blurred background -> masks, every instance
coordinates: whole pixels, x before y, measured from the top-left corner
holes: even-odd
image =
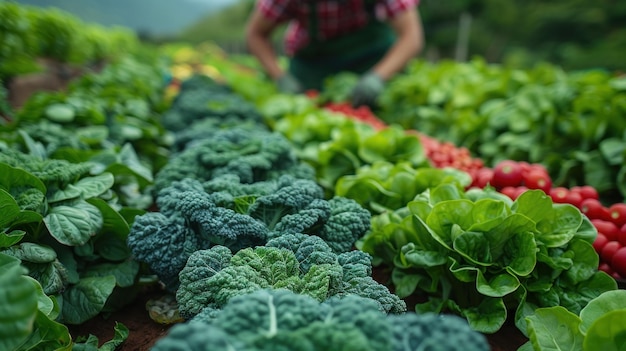
[[[623,72],[626,68],[626,1],[616,0],[421,0],[419,8],[424,25],[427,45],[421,56],[432,61],[448,58],[465,61],[475,56],[484,57],[488,62],[503,63],[516,68],[529,67],[541,61],[551,62],[570,70],[600,68]],[[97,23],[106,26],[125,26],[135,31],[142,41],[158,43],[185,42],[196,44],[207,41],[213,41],[229,53],[246,53],[243,37],[245,23],[254,5],[254,0],[75,0],[30,0],[16,2],[41,7],[55,7],[73,14],[84,21]],[[277,51],[281,50],[281,36],[279,31],[275,37]]]

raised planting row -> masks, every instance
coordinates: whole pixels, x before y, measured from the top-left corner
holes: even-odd
[[[167,158],[169,153],[168,136],[158,121],[163,85],[159,68],[129,58],[107,66],[99,75],[91,74],[80,78],[65,92],[41,93],[31,98],[22,110],[15,111],[16,118],[0,128],[0,206],[2,214],[0,221],[0,308],[3,312],[0,324],[0,350],[65,350],[98,347],[99,340],[91,335],[70,335],[69,326],[82,324],[100,314],[117,310],[129,303],[140,290],[141,264],[133,258],[127,243],[130,226],[137,215],[145,213],[154,201],[150,191],[153,181],[153,174]],[[129,331],[123,324],[116,324],[114,337],[105,343],[113,350],[127,338]]]
[[[179,315],[187,321],[175,327],[155,345],[154,350],[190,349],[198,345],[212,349],[258,350],[275,348],[278,344],[290,349],[321,350],[338,346],[370,350],[397,350],[444,343],[447,349],[488,350],[489,346],[484,336],[474,330],[460,317],[434,314],[417,314],[408,310],[405,302],[372,277],[372,256],[353,247],[371,227],[371,213],[356,201],[342,196],[326,196],[325,189],[316,182],[315,170],[297,157],[294,147],[282,134],[269,130],[253,107],[234,93],[225,96],[224,88],[202,76],[184,81],[169,113],[163,114],[166,122],[172,114],[188,118],[188,127],[174,132],[176,151],[155,177],[157,211],[138,216],[131,227],[128,243],[136,259],[146,263],[176,298]],[[199,92],[209,92],[200,99]],[[185,111],[195,111],[194,117]]]

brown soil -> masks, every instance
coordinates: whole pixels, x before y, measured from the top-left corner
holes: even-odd
[[[101,344],[112,339],[114,335],[114,328],[116,323],[121,323],[129,329],[129,335],[126,341],[115,351],[144,351],[149,350],[158,339],[165,336],[170,326],[157,323],[151,319],[145,306],[150,299],[155,299],[164,295],[163,292],[153,289],[145,289],[137,295],[135,299],[125,307],[120,310],[107,315],[101,314],[82,324],[69,326],[70,332],[73,338],[84,337],[91,335],[96,336]]]

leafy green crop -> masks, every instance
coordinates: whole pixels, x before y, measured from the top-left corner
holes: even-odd
[[[626,290],[614,290],[605,292],[594,298],[583,308],[578,315],[571,312],[560,306],[539,308],[533,314],[526,317],[529,341],[519,349],[519,351],[532,350],[541,351],[559,349],[564,349],[590,351],[595,350],[618,351],[623,350],[626,343],[626,298]]]
[[[115,289],[133,286],[139,267],[138,263],[131,260],[130,251],[126,245],[126,238],[129,232],[129,225],[125,218],[102,198],[112,187],[114,181],[112,173],[103,173],[89,176],[90,164],[74,164],[63,160],[45,160],[9,149],[4,149],[0,161],[0,205],[3,215],[0,225],[0,253],[17,258],[28,270],[28,274],[41,285],[42,292],[58,301],[60,309],[56,320],[63,323],[80,324],[101,312]]]
[[[404,298],[417,291],[428,295],[428,302],[418,305],[417,309],[423,311],[450,311],[464,316],[474,329],[488,333],[498,332],[512,311],[518,328],[524,330],[523,318],[538,307],[561,306],[577,314],[593,298],[606,291],[616,289],[616,283],[610,276],[597,270],[599,257],[591,245],[597,233],[591,223],[573,205],[552,203],[551,199],[540,190],[527,191],[514,202],[489,194],[489,190],[465,193],[452,184],[442,184],[419,195],[404,208],[393,214],[383,214],[373,219],[372,230],[364,239],[362,249],[394,267],[392,277],[398,294]]]

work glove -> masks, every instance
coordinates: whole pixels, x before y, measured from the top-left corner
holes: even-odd
[[[283,93],[292,94],[302,93],[304,90],[301,83],[292,75],[288,73],[285,73],[276,80],[276,84],[279,91]]]
[[[358,81],[351,93],[351,102],[354,107],[358,107],[362,105],[373,107],[376,103],[377,98],[384,91],[384,82],[380,76],[373,72],[367,72]]]

